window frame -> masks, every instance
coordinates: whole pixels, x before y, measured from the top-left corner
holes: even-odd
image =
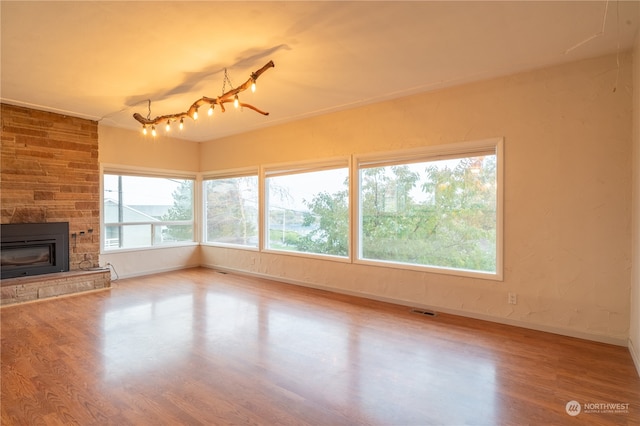
[[[261,219],[260,224],[261,228],[260,237],[260,251],[266,253],[321,259],[326,259],[339,262],[348,263],[352,262],[353,247],[352,242],[352,234],[351,230],[353,226],[352,217],[352,191],[351,177],[352,163],[350,155],[349,157],[339,157],[329,158],[318,161],[308,161],[279,163],[260,166],[260,207]],[[349,184],[348,188],[349,193],[347,199],[349,203],[347,217],[348,224],[347,241],[347,248],[348,252],[346,256],[288,250],[281,250],[268,247],[269,232],[268,213],[268,178],[339,169],[343,168],[347,170],[346,176],[349,180]]]
[[[155,169],[108,164],[101,164],[100,195],[100,215],[101,229],[100,254],[110,254],[131,251],[150,250],[193,245],[200,245],[253,251],[263,253],[311,258],[379,267],[383,267],[498,281],[503,281],[504,211],[504,137],[497,137],[483,140],[462,142],[385,152],[355,154],[325,159],[271,164],[201,173]],[[461,158],[490,153],[496,155],[496,235],[495,239],[496,261],[495,272],[487,272],[362,258],[361,237],[362,219],[360,215],[361,194],[360,169],[365,168],[398,165],[440,160],[451,158]],[[267,178],[341,168],[347,169],[348,182],[348,215],[347,256],[294,251],[269,248]],[[194,181],[193,208],[194,216],[191,221],[168,222],[162,221],[156,222],[104,223],[104,174],[162,178],[187,179]],[[258,183],[258,247],[206,241],[205,181],[213,179],[237,178],[257,175]],[[105,250],[106,226],[111,225],[145,225],[192,224],[194,232],[193,241],[159,245]]]
[[[353,161],[351,185],[352,207],[352,262],[356,264],[409,270],[492,280],[503,281],[503,242],[504,222],[503,217],[504,199],[504,138],[500,137],[475,141],[461,142],[415,149],[369,154],[362,154],[354,155]],[[362,199],[360,173],[361,169],[368,168],[408,164],[449,159],[469,157],[490,153],[496,155],[496,265],[495,272],[487,272],[430,265],[423,265],[383,260],[366,259],[362,257],[362,218],[360,213]]]
[[[101,228],[100,237],[100,254],[106,255],[125,252],[163,249],[175,247],[193,246],[199,244],[199,221],[198,214],[199,196],[197,186],[200,179],[197,173],[192,173],[180,171],[157,169],[151,169],[110,164],[100,164],[100,224]],[[115,222],[105,222],[104,197],[104,181],[105,175],[125,176],[149,178],[193,180],[192,207],[192,220],[168,221]],[[107,237],[106,227],[111,226],[137,226],[142,226],[146,225],[151,227],[150,236],[150,245],[135,247],[125,247],[110,249],[106,249]],[[193,239],[189,241],[181,241],[168,244],[154,244],[156,227],[169,225],[193,225]]]

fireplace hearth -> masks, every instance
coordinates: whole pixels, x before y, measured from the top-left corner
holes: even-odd
[[[55,222],[47,223],[0,224],[0,270],[2,279],[69,271],[69,222]]]

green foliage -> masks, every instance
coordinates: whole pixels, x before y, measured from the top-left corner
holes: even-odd
[[[361,201],[362,231],[361,229],[363,258],[414,264],[483,271],[495,271],[496,171],[495,155],[450,161],[425,163],[423,172],[406,165],[363,169],[361,173],[362,188]],[[296,244],[298,251],[343,255],[348,255],[348,191],[344,190],[331,194],[324,192],[316,194],[307,204],[309,211],[304,218],[303,225],[312,229],[309,233],[300,237]]]
[[[270,247],[276,249],[291,250],[298,245],[300,239],[300,235],[294,231],[283,231],[281,230],[273,229],[269,231]]]
[[[303,226],[313,228],[310,232],[300,238],[296,245],[299,251],[342,256],[348,256],[348,237],[349,233],[348,208],[348,190],[342,190],[331,195],[325,191],[314,195],[311,201],[306,203],[310,211],[304,215]]]
[[[416,202],[409,193],[418,182],[420,175],[409,172],[407,166],[378,168],[366,170],[364,174],[362,247],[365,258],[471,270],[495,271],[495,156],[460,159],[453,167],[446,162],[428,164],[422,175],[424,179],[420,186],[424,201]],[[381,198],[385,200],[384,206],[380,202]]]
[[[173,200],[173,205],[161,219],[164,221],[170,221],[193,220],[193,181],[184,179],[172,194]],[[166,240],[181,241],[193,241],[193,227],[182,225],[169,225],[163,232],[163,237]]]

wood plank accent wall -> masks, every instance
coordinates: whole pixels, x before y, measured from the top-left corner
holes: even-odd
[[[69,222],[70,234],[76,233],[76,238],[70,237],[70,271],[99,266],[100,222],[100,174],[98,158],[98,122],[84,119],[5,104],[0,104],[2,127],[0,161],[1,193],[0,197],[1,223]]]

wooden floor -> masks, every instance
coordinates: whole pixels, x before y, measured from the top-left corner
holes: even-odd
[[[583,424],[640,425],[640,382],[627,348],[619,347],[442,314],[432,317],[412,313],[408,308],[202,269],[192,269],[114,282],[111,290],[9,307],[0,309],[2,378],[0,404],[2,425],[74,424],[85,425],[197,425],[252,424],[275,425],[456,425]],[[572,399],[589,408],[574,417],[567,414],[566,406]]]

